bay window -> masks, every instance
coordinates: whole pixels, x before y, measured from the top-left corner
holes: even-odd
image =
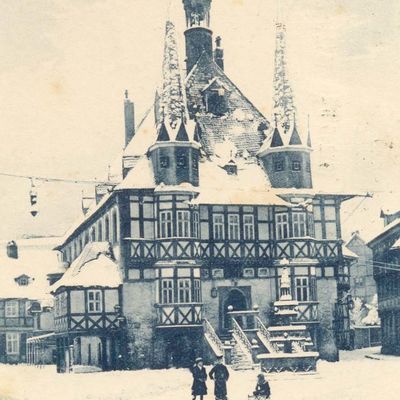
[[[307,232],[306,225],[306,214],[302,212],[294,212],[292,215],[292,219],[293,237],[302,237],[306,236]]]
[[[174,283],[173,279],[162,279],[161,284],[161,303],[164,304],[169,304],[174,303]]]
[[[189,211],[177,211],[177,237],[185,238],[190,236],[190,215]]]
[[[279,241],[279,239],[284,239],[289,237],[288,214],[289,213],[280,213],[275,215],[276,229],[276,237]]]
[[[178,302],[181,303],[189,303],[191,300],[191,282],[190,278],[187,278],[183,279],[178,279]]]
[[[163,238],[167,238],[172,237],[172,211],[161,211],[160,214],[160,237]]]

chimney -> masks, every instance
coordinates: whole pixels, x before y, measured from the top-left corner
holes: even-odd
[[[135,128],[134,107],[134,103],[128,99],[128,92],[126,89],[125,91],[124,109],[125,127],[125,147],[128,147],[127,146],[135,134]]]
[[[9,242],[8,242],[6,247],[7,251],[7,255],[9,258],[18,259],[18,247],[15,241],[11,241]]]
[[[221,40],[222,40],[220,36],[218,36],[215,41],[216,47],[214,51],[214,60],[217,65],[223,70],[224,70],[224,51],[221,46]]]

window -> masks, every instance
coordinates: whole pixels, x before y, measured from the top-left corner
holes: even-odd
[[[87,293],[88,312],[91,313],[101,312],[102,310],[102,294],[100,290],[89,290]]]
[[[11,332],[7,332],[6,335],[6,350],[7,354],[11,355],[14,354],[19,354],[19,334],[17,333]]]
[[[244,227],[244,239],[247,240],[253,240],[254,238],[254,216],[252,215],[244,215],[243,219]]]
[[[299,277],[297,278],[296,279],[296,297],[297,301],[309,301],[309,281],[308,277]]]
[[[199,238],[199,214],[198,212],[194,212],[193,215],[193,237],[198,238]]]
[[[214,239],[224,239],[225,234],[224,233],[224,215],[222,214],[214,214],[213,217],[213,227]]]
[[[96,241],[96,230],[94,226],[91,231],[91,241],[94,242]]]
[[[163,279],[161,283],[161,302],[164,304],[169,304],[174,303],[174,288],[173,279]]]
[[[169,157],[167,156],[160,156],[160,167],[163,168],[168,168],[169,166]]]
[[[187,166],[187,156],[182,152],[178,152],[176,158],[177,167],[180,168],[186,168]]]
[[[227,113],[228,109],[227,101],[225,91],[226,90],[222,87],[216,90],[208,91],[205,96],[206,110],[214,115],[221,116]]]
[[[5,310],[5,316],[8,317],[18,317],[18,308],[19,304],[18,301],[14,300],[10,301],[6,301]]]
[[[286,213],[279,213],[281,214],[276,214],[275,218],[276,224],[276,236],[278,240],[280,239],[284,239],[289,237],[288,226],[288,214]]]
[[[283,160],[276,160],[274,163],[274,168],[275,172],[283,171],[284,169],[284,165]]]
[[[228,215],[228,223],[229,239],[232,240],[239,240],[239,215],[235,214],[232,214]]]
[[[301,165],[300,161],[293,161],[292,164],[292,170],[295,171],[300,171],[301,169]]]
[[[199,164],[198,156],[196,154],[192,154],[192,169],[195,171],[199,170],[198,169],[198,162]]]
[[[301,212],[293,212],[292,217],[293,237],[302,237],[306,236],[306,230],[307,232],[306,225],[306,214]]]
[[[190,280],[189,278],[187,279],[179,279],[178,282],[178,299],[179,303],[189,303],[191,300],[191,289]]]
[[[98,226],[98,241],[103,241],[103,230],[102,223],[103,222],[99,221]]]
[[[177,236],[180,237],[189,237],[190,235],[190,215],[189,211],[177,211]]]
[[[118,241],[118,228],[117,213],[114,211],[112,214],[112,242],[115,243]]]
[[[200,301],[201,303],[201,282],[199,279],[195,279],[193,283],[194,287],[193,296],[193,302],[199,303]]]
[[[105,241],[107,241],[107,243],[110,239],[110,223],[109,218],[107,215],[105,218]]]
[[[167,238],[172,237],[172,212],[170,211],[161,211],[160,214],[160,237],[163,238]]]

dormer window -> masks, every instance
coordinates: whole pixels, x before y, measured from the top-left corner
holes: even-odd
[[[15,278],[16,283],[20,286],[27,286],[29,283],[29,276],[25,275],[22,275]]]
[[[228,106],[227,102],[228,92],[220,81],[215,77],[203,90],[203,101],[205,105],[206,112],[211,113],[217,116],[222,116],[228,112]]]

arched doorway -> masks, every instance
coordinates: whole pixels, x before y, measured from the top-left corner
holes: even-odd
[[[237,289],[233,289],[229,291],[229,292],[224,304],[223,328],[228,330],[231,329],[231,318],[228,314],[230,305],[233,309],[233,311],[240,311],[247,310],[249,307],[245,294],[241,290]],[[241,324],[241,320],[239,316],[237,320],[239,324]]]

